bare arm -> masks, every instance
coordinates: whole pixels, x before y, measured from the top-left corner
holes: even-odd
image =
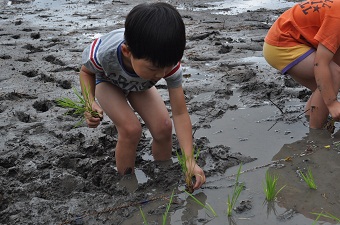
[[[83,65],[81,68],[79,76],[81,87],[85,86],[90,88],[90,96],[94,101],[95,95],[95,74],[93,73]]]
[[[337,99],[338,90],[335,90],[337,86],[334,82],[336,82],[332,76],[330,65],[333,59],[334,54],[323,45],[319,43],[316,53],[314,64],[314,72],[318,90],[320,91],[324,102],[328,108],[329,112],[334,119],[339,120],[340,118],[340,104]]]
[[[92,110],[96,111],[100,114],[98,115],[103,115],[103,111],[100,106],[96,103],[95,98],[95,74],[93,73],[84,66],[82,66],[80,72],[79,77],[82,90],[85,86],[89,91],[89,99],[93,101],[92,106]],[[89,127],[94,128],[98,126],[100,122],[101,118],[92,117],[91,113],[85,112],[85,115],[86,121]]]
[[[172,110],[172,114],[176,133],[181,147],[186,155],[187,158],[192,159],[186,163],[189,168],[193,168],[192,172],[196,178],[196,182],[193,189],[198,189],[204,183],[206,179],[203,170],[197,165],[193,156],[193,150],[192,130],[192,126],[190,118],[187,109],[184,95],[182,87],[176,88],[170,88],[169,90],[170,102]]]

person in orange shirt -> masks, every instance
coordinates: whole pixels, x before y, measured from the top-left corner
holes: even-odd
[[[308,88],[313,92],[306,104],[306,115],[310,117],[309,124],[311,128],[319,129],[323,128],[327,121],[329,114],[336,121],[340,121],[340,103],[337,98],[340,87],[340,1],[334,0],[309,0],[297,4],[283,13],[273,24],[265,38],[265,42],[263,48],[263,54],[267,62],[273,67],[290,76],[300,84]]]

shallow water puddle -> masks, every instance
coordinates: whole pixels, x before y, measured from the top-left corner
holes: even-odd
[[[289,2],[281,0],[259,0],[255,1],[251,0],[243,0],[239,1],[235,0],[223,0],[225,1],[221,1],[208,3],[206,8],[195,8],[194,11],[210,10],[214,10],[213,14],[234,15],[242,13],[248,11],[254,11],[263,8],[273,10],[273,9],[277,9],[294,6],[292,5],[296,4],[293,2]]]

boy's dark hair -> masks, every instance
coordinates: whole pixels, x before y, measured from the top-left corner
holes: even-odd
[[[186,45],[185,26],[180,14],[174,7],[166,3],[159,2],[148,4],[146,3],[135,6],[127,16],[125,23],[125,40],[128,47],[134,57],[138,59],[145,59],[151,61],[156,67],[165,67],[175,65],[181,60]]]

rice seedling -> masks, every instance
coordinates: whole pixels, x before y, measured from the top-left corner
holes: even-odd
[[[168,214],[172,203],[174,194],[174,190],[173,190],[168,203],[166,207],[166,211],[165,212],[162,216],[162,225],[165,225],[167,221]],[[141,215],[143,219],[143,223],[146,225],[148,225],[148,223],[145,215],[141,207],[139,207]]]
[[[217,214],[210,204],[206,203],[204,204],[190,193],[186,191],[185,191],[195,202],[204,208],[208,211],[210,211],[213,215],[213,216],[217,217]]]
[[[195,154],[193,149],[193,153],[191,156],[187,156],[184,151],[185,150],[181,149],[181,154],[179,154],[176,150],[177,157],[183,173],[184,173],[186,186],[186,191],[190,193],[192,193],[194,192],[193,185],[193,181],[192,179],[194,175],[193,172],[194,166],[193,162],[198,158],[200,151],[199,149]]]
[[[78,89],[73,88],[74,94],[76,95],[77,99],[78,100],[74,100],[70,98],[65,97],[57,99],[56,100],[57,105],[64,108],[68,108],[70,110],[65,114],[71,114],[76,116],[80,116],[84,117],[74,126],[79,126],[85,119],[84,114],[85,112],[89,112],[93,117],[103,117],[97,112],[92,110],[92,105],[93,101],[95,101],[90,98],[90,88],[88,88],[84,85],[82,85],[83,94],[82,94],[76,90]]]
[[[165,225],[167,220],[168,215],[173,199],[174,194],[174,190],[173,189],[172,194],[166,208],[166,210],[162,217],[163,221],[162,219],[162,224]]]
[[[269,172],[269,170],[267,170],[265,176],[265,181],[263,185],[264,191],[266,198],[267,201],[273,201],[276,197],[279,192],[285,187],[285,185],[282,187],[277,191],[276,190],[277,186],[278,176],[274,175],[271,175]]]
[[[239,182],[239,177],[241,172],[242,164],[241,164],[238,170],[236,177],[236,179],[233,191],[232,196],[228,195],[227,206],[227,214],[229,218],[232,214],[232,211],[236,203],[239,196],[243,190],[244,188],[244,184]]]
[[[143,224],[148,225],[148,223],[145,215],[141,207],[139,207],[141,215],[143,219]]]
[[[313,178],[312,172],[310,168],[309,167],[306,174],[304,174],[300,169],[299,172],[303,179],[309,187],[311,189],[312,189],[316,190],[317,188],[316,184],[315,183],[314,176]]]
[[[340,218],[337,217],[329,213],[325,213],[321,212],[322,213],[311,213],[318,216],[317,217],[313,224],[313,225],[317,223],[316,222],[320,219],[318,218],[323,217],[331,219],[335,221],[339,224],[340,222]]]

